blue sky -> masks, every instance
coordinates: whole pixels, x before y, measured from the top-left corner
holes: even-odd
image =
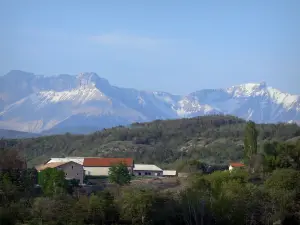
[[[91,0],[87,1],[71,0],[32,1],[2,0],[0,4],[0,26],[1,30],[0,41],[0,73],[4,74],[14,68],[39,74],[52,75],[64,73],[75,74],[82,72],[95,72],[117,86],[132,87],[140,89],[168,91],[177,94],[184,94],[204,88],[221,88],[247,82],[258,82],[265,81],[270,85],[288,92],[300,94],[300,0],[272,0],[232,1],[215,0],[205,1],[154,0],[142,1],[138,0],[118,1],[111,0],[107,1]]]

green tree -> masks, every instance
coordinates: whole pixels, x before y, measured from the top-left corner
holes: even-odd
[[[125,220],[131,221],[132,224],[149,224],[152,220],[152,207],[155,202],[155,195],[156,195],[152,190],[134,189],[126,189],[122,194],[121,199],[121,203],[122,215]]]
[[[256,124],[252,121],[248,121],[250,122],[247,122],[245,130],[244,142],[244,146],[245,162],[250,162],[253,156],[257,154],[257,142],[258,132],[256,128]]]
[[[300,141],[296,142],[298,143],[272,142],[268,142],[264,144],[265,163],[265,167],[270,171],[272,171],[278,168],[292,168],[296,170],[300,170]]]
[[[45,224],[49,225],[68,224],[72,221],[72,212],[74,201],[70,196],[64,195],[66,196],[61,196],[58,198],[43,197],[35,198],[32,207],[32,219],[31,224]]]
[[[82,225],[86,223],[84,222],[88,220],[89,212],[89,198],[90,197],[82,195],[84,196],[80,196],[76,202],[73,206],[72,211],[72,217],[71,222],[72,220],[72,225]]]
[[[112,183],[114,183],[120,186],[122,186],[130,183],[131,179],[131,176],[127,167],[124,163],[120,163],[120,164],[113,165],[113,166],[109,168],[108,177],[109,181]]]
[[[300,213],[299,215],[300,207],[300,172],[296,170],[292,169],[276,169],[269,178],[265,181],[264,185],[265,189],[269,196],[272,203],[276,208],[277,213],[279,217],[277,218],[283,218],[290,215],[297,215],[300,223]]]
[[[88,212],[88,217],[89,221],[93,224],[105,224],[109,223],[116,222],[118,221],[119,215],[116,205],[115,206],[114,198],[108,191],[104,191],[97,194],[98,195],[92,194],[89,199]]]
[[[42,188],[43,192],[46,196],[53,196],[61,194],[66,192],[67,188],[67,182],[65,179],[65,175],[63,171],[55,169],[56,168],[48,168],[38,173],[40,174],[38,174],[39,181],[38,181]]]

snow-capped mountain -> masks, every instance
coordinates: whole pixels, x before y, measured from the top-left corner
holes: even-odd
[[[30,132],[71,132],[77,129],[79,133],[115,126],[158,119],[169,119],[212,114],[231,114],[243,118],[265,123],[274,122],[287,122],[300,121],[300,96],[284,93],[263,83],[251,83],[234,86],[226,89],[206,89],[194,92],[185,96],[174,95],[164,92],[150,92],[112,86],[107,80],[100,77],[94,73],[82,73],[76,76],[64,75],[46,77],[15,70],[0,78],[0,128],[14,130]]]

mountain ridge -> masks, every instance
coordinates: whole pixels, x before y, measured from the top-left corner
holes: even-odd
[[[187,95],[174,95],[170,93],[159,91],[153,92],[119,87],[111,85],[108,80],[100,77],[94,72],[82,73],[74,76],[65,74],[49,77],[17,70],[13,70],[0,78],[0,128],[28,132],[39,133],[58,128],[63,132],[66,126],[66,132],[71,132],[70,128],[74,124],[79,127],[89,124],[96,130],[121,125],[126,125],[136,122],[145,122],[160,119],[172,119],[215,114],[230,114],[244,119],[262,123],[271,123],[300,121],[300,95],[293,95],[268,86],[265,82],[236,85],[222,89],[204,89],[193,92]]]

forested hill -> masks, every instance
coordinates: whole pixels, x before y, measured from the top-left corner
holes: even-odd
[[[2,140],[1,143],[6,148],[12,148],[22,150],[30,165],[33,165],[42,162],[50,157],[77,156],[99,156],[122,157],[126,156],[133,157],[136,162],[153,163],[168,165],[180,162],[185,159],[199,159],[205,162],[211,163],[222,164],[232,160],[240,160],[243,156],[243,146],[244,130],[246,122],[244,120],[231,116],[221,116],[205,116],[188,119],[168,120],[164,121],[158,120],[153,122],[133,124],[129,127],[117,127],[98,132],[88,135],[73,135],[69,134],[34,138]],[[266,140],[276,140],[280,141],[295,140],[300,136],[300,127],[295,124],[258,124],[257,127],[259,134],[258,141],[261,143]]]

